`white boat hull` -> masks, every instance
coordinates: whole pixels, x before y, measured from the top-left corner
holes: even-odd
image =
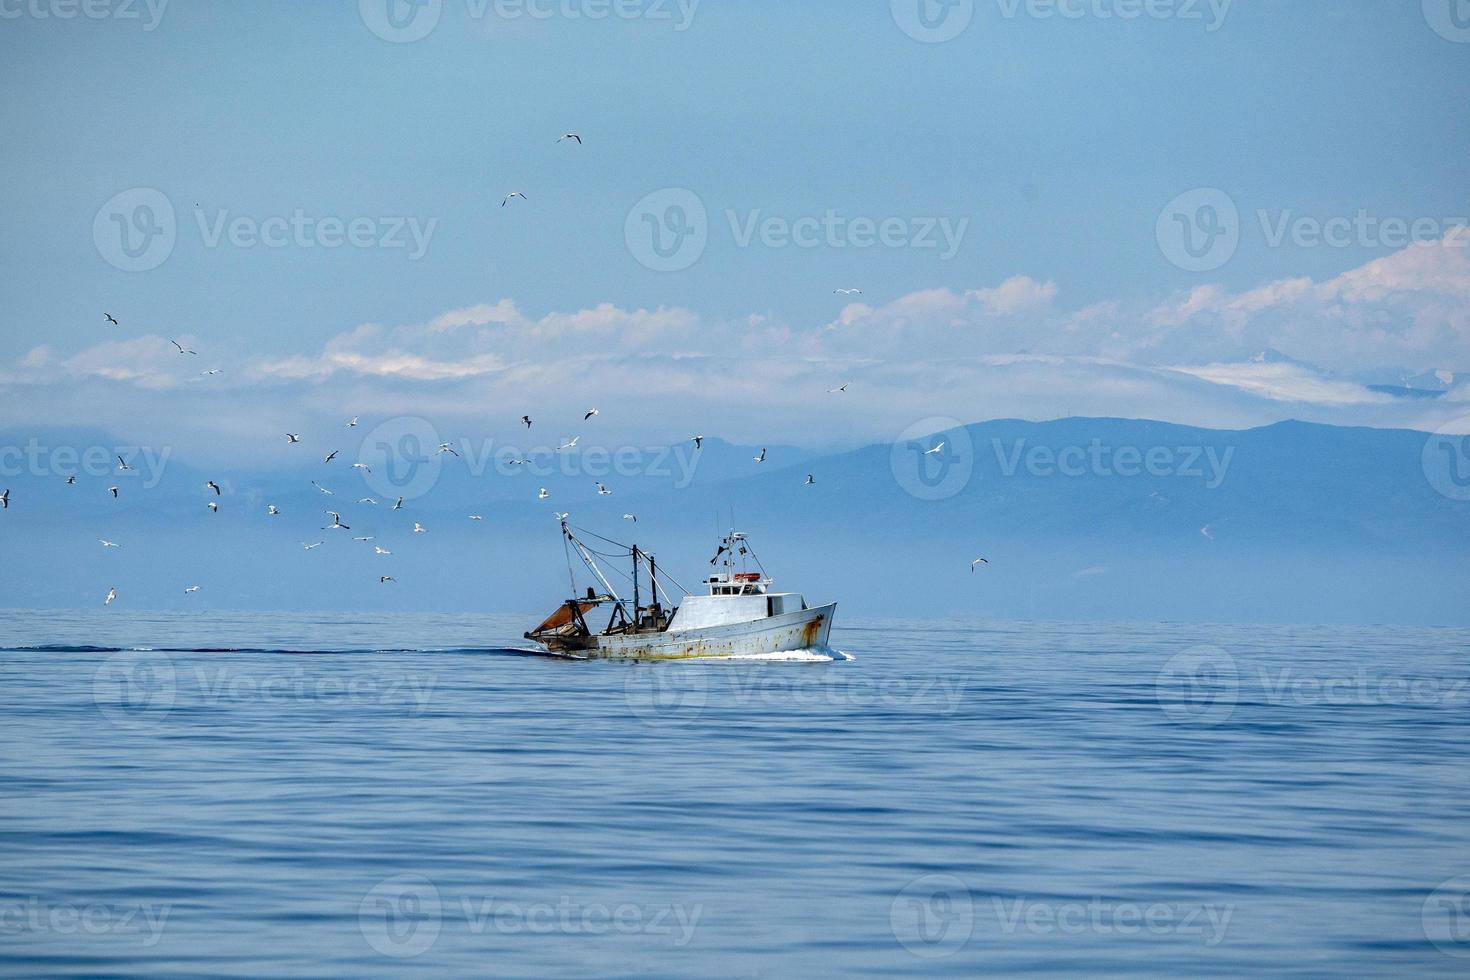
[[[740,623],[693,629],[623,635],[601,635],[596,637],[596,645],[585,649],[563,651],[564,655],[586,658],[649,660],[671,660],[701,658],[737,658],[826,647],[836,603]]]

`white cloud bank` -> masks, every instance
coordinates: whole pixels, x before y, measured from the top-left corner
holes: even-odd
[[[1442,242],[1415,245],[1322,282],[1303,278],[1274,281],[1238,294],[1212,284],[1134,308],[1119,300],[1062,309],[1058,285],[1019,275],[980,289],[923,289],[879,304],[851,303],[826,325],[793,325],[764,314],[714,323],[685,308],[623,309],[610,305],[532,316],[507,299],[438,313],[424,323],[392,327],[367,323],[333,337],[318,350],[269,355],[195,336],[175,338],[201,355],[179,355],[166,338],[150,336],[110,341],[68,355],[42,345],[0,372],[0,389],[12,424],[75,424],[87,418],[89,385],[106,385],[117,418],[193,418],[202,433],[305,426],[334,416],[415,413],[492,432],[526,412],[558,424],[600,404],[608,438],[679,440],[695,429],[745,441],[828,445],[886,439],[917,419],[1105,415],[1154,418],[1221,427],[1254,425],[1291,417],[1341,423],[1431,428],[1470,411],[1470,249],[1460,228]],[[1438,371],[1444,394],[1434,399],[1405,399],[1368,388],[1353,378],[1393,369],[1409,374]],[[228,423],[208,407],[222,398],[232,405]],[[853,383],[845,395],[826,394],[844,380]],[[1268,348],[1287,356],[1252,358]]]

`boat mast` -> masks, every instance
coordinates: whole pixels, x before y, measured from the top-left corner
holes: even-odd
[[[638,627],[639,615],[639,549],[635,543],[631,549],[633,565],[633,620],[635,633]]]

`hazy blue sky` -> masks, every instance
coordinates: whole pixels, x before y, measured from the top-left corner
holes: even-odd
[[[568,421],[600,403],[609,437],[682,438],[691,425],[742,440],[836,446],[889,437],[923,416],[1143,415],[1211,425],[1261,423],[1284,417],[1430,428],[1470,412],[1470,244],[1454,230],[1470,213],[1470,34],[1444,4],[1363,0],[1091,0],[1058,5],[1014,0],[773,3],[657,0],[369,0],[336,3],[91,0],[0,0],[1,155],[0,420],[13,425],[98,424],[204,452],[256,453],[283,428],[316,428],[343,415],[426,414],[447,429],[512,429],[522,411]],[[1447,394],[1431,404],[1364,389],[1437,369]],[[1304,363],[1250,363],[1266,347]],[[842,380],[854,382],[844,401],[825,394]],[[1338,220],[1325,242],[1310,223]],[[1407,248],[1406,233],[1441,245]],[[176,355],[174,337],[201,354]]]

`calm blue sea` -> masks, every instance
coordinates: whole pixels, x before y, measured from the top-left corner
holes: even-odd
[[[509,653],[532,617],[149,616],[115,608],[85,613],[0,613],[0,969],[14,974],[316,976],[430,974],[521,976],[1153,975],[1466,976],[1470,968],[1470,630],[1055,625],[839,621],[832,638],[850,662],[638,665],[566,662]]]

